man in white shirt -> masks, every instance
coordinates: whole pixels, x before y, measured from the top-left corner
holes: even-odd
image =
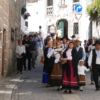
[[[94,79],[95,83],[96,91],[100,90],[99,89],[98,78],[100,71],[100,42],[98,41],[96,41],[95,45],[95,49],[93,49],[90,53],[89,59],[88,60],[88,64],[90,68],[91,69],[92,69]]]
[[[52,26],[50,28],[50,33],[55,33],[55,27],[53,23]]]
[[[61,38],[62,38],[62,32],[60,27],[57,31],[58,37]]]

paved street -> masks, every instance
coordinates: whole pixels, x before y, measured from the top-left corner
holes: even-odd
[[[56,92],[57,88],[58,87],[52,87],[48,88],[47,89],[46,84],[42,84],[42,70],[43,66],[44,65],[40,64],[40,57],[38,57],[38,62],[37,60],[36,68],[31,70],[32,71],[25,71],[24,70],[23,75],[18,75],[15,73],[10,76],[4,80],[0,83],[0,100],[100,100],[100,90],[99,92],[95,92],[94,89],[95,89],[93,85],[90,85],[90,73],[87,74],[86,78],[87,84],[84,88],[84,91],[83,92],[77,91],[73,91],[73,93],[71,94],[63,94],[63,91],[58,92],[57,90]]]

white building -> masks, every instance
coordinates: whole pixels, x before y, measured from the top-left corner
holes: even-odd
[[[29,30],[32,31],[38,31],[38,28],[41,24],[45,37],[47,33],[47,32],[50,28],[50,27],[53,23],[57,28],[60,27],[62,28],[63,34],[64,35],[69,37],[70,38],[74,33],[77,36],[79,36],[81,40],[84,40],[92,37],[92,35],[91,31],[92,33],[91,29],[92,31],[91,25],[92,25],[89,19],[89,17],[86,12],[87,5],[88,6],[91,2],[93,0],[39,0],[38,2],[31,4],[32,5],[30,6],[28,6],[28,12],[30,12],[31,16],[28,20],[29,24]],[[75,16],[75,14],[78,14],[74,9],[77,4],[83,5],[82,6],[83,9],[81,13],[78,13],[81,14],[82,14],[82,15],[79,21],[77,19]],[[27,4],[29,5],[30,5],[30,4]]]

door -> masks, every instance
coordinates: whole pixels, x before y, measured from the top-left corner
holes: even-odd
[[[4,39],[6,31],[4,28],[3,32],[3,36],[2,47],[2,66],[1,75],[4,76]]]
[[[62,37],[64,37],[64,21],[62,19],[60,22],[59,20],[58,27],[59,28],[61,28],[62,33]]]

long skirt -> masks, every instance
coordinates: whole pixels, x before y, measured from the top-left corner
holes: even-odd
[[[85,75],[78,75],[79,79],[79,84],[80,86],[84,86],[86,83],[85,79]]]
[[[49,75],[49,74],[45,72],[47,71],[43,71],[43,74],[42,83],[48,83]]]
[[[78,76],[74,76],[74,69],[72,60],[69,61],[70,65],[70,68],[71,72],[69,76],[66,75],[66,69],[64,70],[63,75],[63,88],[66,89],[79,89],[78,78]],[[67,66],[66,65],[66,67],[67,67]]]
[[[54,66],[52,70],[51,74],[49,78],[48,84],[51,86],[58,86],[62,85],[62,65],[59,63],[54,63]]]

